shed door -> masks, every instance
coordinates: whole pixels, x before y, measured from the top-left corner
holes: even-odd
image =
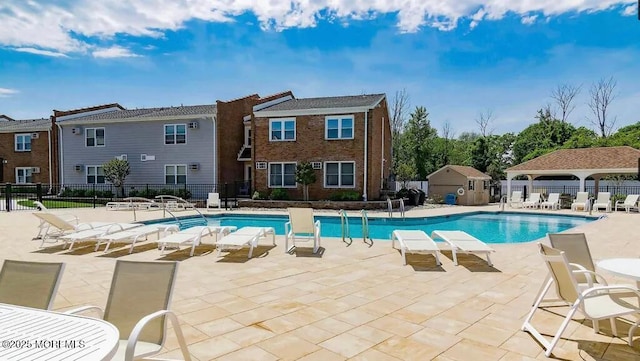
[[[483,203],[483,195],[485,191],[483,185],[483,181],[481,180],[474,180],[475,184],[474,191],[474,205],[484,204]]]

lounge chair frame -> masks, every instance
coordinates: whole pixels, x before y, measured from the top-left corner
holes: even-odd
[[[406,253],[423,254],[431,254],[435,257],[436,263],[439,267],[442,264],[438,255],[439,249],[435,241],[423,231],[419,230],[394,230],[392,233],[392,248],[395,248],[395,243],[398,242],[403,260],[403,265],[407,265]]]

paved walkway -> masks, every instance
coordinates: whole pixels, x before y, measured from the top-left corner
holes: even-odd
[[[284,254],[284,237],[277,236],[277,247],[271,248],[267,242],[255,252],[257,257],[247,261],[245,249],[220,258],[211,253],[212,243],[197,248],[195,257],[188,258],[188,250],[161,255],[154,245],[139,245],[132,256],[121,250],[106,256],[89,246],[66,252],[57,247],[38,251],[39,242],[30,240],[37,232],[37,219],[27,212],[0,213],[0,258],[42,261],[63,261],[67,264],[54,308],[60,310],[90,304],[105,306],[115,260],[180,260],[180,267],[172,307],[178,314],[194,360],[461,360],[545,360],[542,349],[520,326],[546,273],[534,243],[495,245],[494,268],[487,267],[483,259],[472,256],[460,256],[460,266],[453,266],[450,252],[444,251],[443,266],[437,267],[431,255],[410,255],[408,266],[402,266],[401,254],[387,241],[377,240],[371,249],[358,240],[348,248],[337,238],[323,239],[324,251],[320,258],[302,250],[296,255]],[[567,360],[640,360],[640,333],[632,347],[610,334],[608,322],[600,323],[605,334],[594,334],[590,322],[584,322],[578,317],[571,324],[555,351],[555,356]],[[640,257],[640,215],[620,212],[573,230],[586,233],[595,259],[623,256]],[[565,308],[560,307],[538,313],[533,322],[546,334],[552,334],[560,325]],[[83,209],[76,212],[83,221],[111,220],[133,221],[132,212]],[[495,211],[497,206],[483,208],[457,207],[408,211],[407,216],[432,215],[483,209]],[[170,331],[166,355],[176,356],[177,345]],[[138,220],[161,217],[161,212],[137,212]],[[629,327],[619,320],[618,329],[622,336]],[[385,212],[369,212],[370,216],[384,216]],[[632,282],[608,277],[611,281]]]

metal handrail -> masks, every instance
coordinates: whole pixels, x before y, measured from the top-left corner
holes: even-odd
[[[182,224],[172,212],[167,209],[166,210],[165,201],[164,203],[165,198],[170,199],[186,204],[193,205],[193,209],[205,222],[205,224],[208,223],[207,218],[191,203],[180,197],[175,196],[171,195],[159,195],[154,198],[162,200],[163,218],[165,215],[164,211],[169,212],[182,226]]]
[[[500,203],[499,205],[500,211],[504,211],[505,203],[506,205],[507,201],[508,195],[504,194],[506,195],[502,195],[500,199]]]
[[[370,236],[369,231],[369,225],[368,218],[366,210],[362,209],[364,210],[361,210],[362,220],[362,226],[363,242],[371,247],[373,244],[373,240]],[[367,239],[369,239],[369,242],[367,242]]]
[[[387,198],[387,199],[388,210],[389,218],[393,218],[393,207],[392,202],[390,198]]]
[[[404,202],[402,198],[399,198],[399,208],[402,219],[405,219],[405,207]]]
[[[346,243],[348,247],[352,244],[353,240],[350,234],[348,218],[346,211],[341,209],[339,212],[341,220],[342,236],[342,241]],[[346,238],[349,238],[349,241],[346,240]]]

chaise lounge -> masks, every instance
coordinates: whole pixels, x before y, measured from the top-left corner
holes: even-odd
[[[406,253],[429,254],[433,254],[438,266],[442,264],[439,258],[438,251],[439,253],[439,248],[434,240],[423,231],[419,230],[394,230],[392,233],[392,248],[395,248],[396,241],[398,242],[403,260],[403,265],[407,265],[406,257]]]
[[[457,253],[478,254],[485,255],[489,266],[493,266],[489,254],[496,251],[490,247],[485,243],[478,239],[463,231],[434,230],[430,236],[434,239],[442,239],[451,246],[454,264],[458,266]]]

